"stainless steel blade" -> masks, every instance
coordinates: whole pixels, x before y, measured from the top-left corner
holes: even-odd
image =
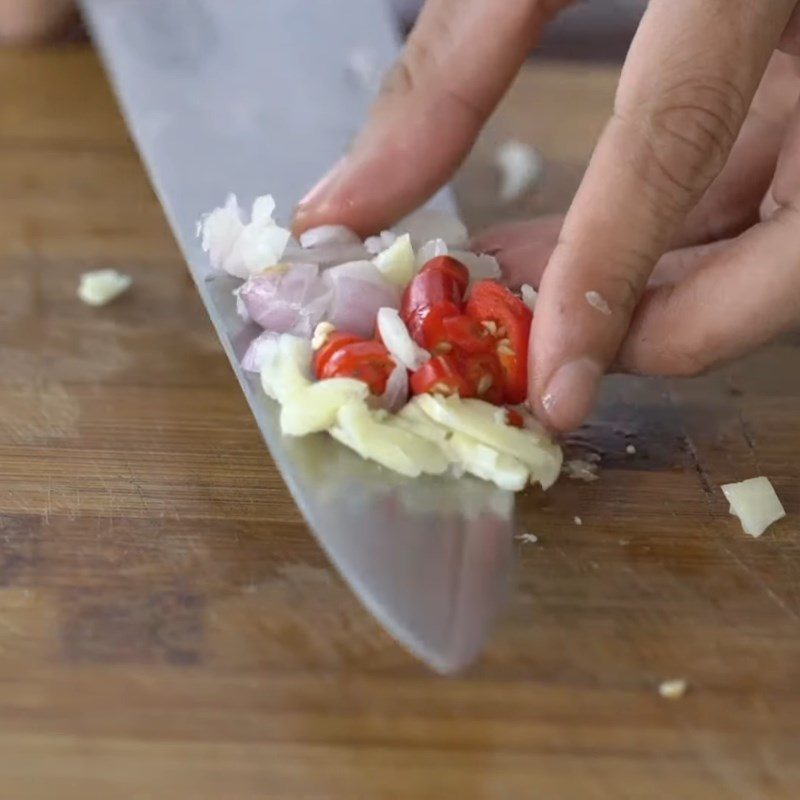
[[[477,652],[503,599],[511,558],[513,497],[478,481],[405,480],[367,463],[324,436],[293,441],[280,436],[275,405],[264,397],[256,379],[240,370],[240,356],[256,332],[236,315],[232,296],[233,280],[213,274],[195,236],[196,220],[233,190],[245,204],[263,192],[271,192],[284,212],[292,208],[303,192],[341,153],[366,113],[371,93],[347,71],[347,54],[358,51],[373,59],[376,70],[382,70],[396,54],[396,35],[387,6],[377,0],[82,0],[82,5],[143,158],[209,314],[271,452],[308,523],[342,575],[393,636],[438,671],[449,672],[468,664]],[[448,192],[435,199],[439,205],[450,205]]]

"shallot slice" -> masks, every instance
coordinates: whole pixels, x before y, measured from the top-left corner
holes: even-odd
[[[320,280],[318,266],[311,264],[295,264],[290,266],[274,268],[251,278],[237,290],[237,296],[251,318],[267,330],[310,338],[316,325],[325,317],[332,298],[331,290]]]
[[[384,392],[378,399],[378,403],[380,407],[392,413],[399,411],[405,404],[408,398],[409,392],[409,388],[408,373],[404,365],[397,363],[389,377]]]
[[[339,330],[349,332],[366,338],[371,337],[374,331],[378,312],[382,307],[399,308],[401,290],[387,281],[371,261],[361,261],[343,264],[326,270],[322,278],[323,284],[333,293],[327,319]]]
[[[256,373],[260,373],[267,360],[272,357],[277,347],[280,334],[270,331],[265,331],[252,340],[241,360],[241,366],[246,371]]]

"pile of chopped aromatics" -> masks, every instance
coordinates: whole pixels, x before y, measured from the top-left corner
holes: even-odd
[[[563,454],[524,406],[527,384],[527,349],[535,292],[526,286],[521,296],[504,285],[495,258],[467,251],[467,233],[461,221],[440,212],[417,212],[390,230],[362,241],[351,229],[332,224],[304,232],[298,242],[273,219],[275,205],[271,196],[256,198],[248,223],[234,195],[223,206],[202,217],[197,229],[213,267],[243,280],[234,292],[239,315],[264,329],[251,343],[241,362],[246,370],[259,373],[264,392],[281,404],[280,423],[284,435],[299,436],[325,431],[355,452],[403,475],[468,473],[515,492],[534,482],[546,489],[558,479]]]

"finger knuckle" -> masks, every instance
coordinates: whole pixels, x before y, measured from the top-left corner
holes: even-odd
[[[693,204],[721,170],[735,141],[739,125],[748,105],[736,84],[725,79],[702,77],[687,79],[676,83],[660,93],[658,101],[641,103],[637,110],[623,110],[623,116],[635,122],[642,134],[643,148],[639,162],[648,184],[665,194],[682,210]]]
[[[626,272],[607,277],[607,295],[614,307],[620,309],[624,317],[631,317],[636,309],[641,295],[642,281],[640,275]]]
[[[380,90],[380,94],[385,97],[390,96],[405,95],[411,93],[417,83],[414,70],[405,55],[399,58],[388,70],[384,75],[381,82]]]

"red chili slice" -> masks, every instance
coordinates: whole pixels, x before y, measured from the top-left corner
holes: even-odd
[[[410,380],[411,391],[413,395],[417,395],[427,393],[449,395],[457,394],[463,397],[475,397],[475,388],[462,373],[460,363],[453,357],[446,354],[433,357],[412,374]]]
[[[507,408],[507,424],[514,427],[520,428],[524,428],[524,419],[522,415],[515,409],[511,408]]]
[[[504,396],[504,376],[500,363],[494,353],[487,353],[467,354],[459,351],[455,357],[461,372],[469,386],[473,388],[474,394],[470,395],[497,405],[502,404]]]
[[[496,344],[494,337],[490,334],[486,327],[469,316],[462,314],[457,316],[449,317],[443,320],[441,326],[441,338],[455,349],[467,354],[485,354],[494,352]]]
[[[400,314],[415,341],[424,347],[427,334],[425,327],[427,317],[433,313],[440,319],[462,313],[463,300],[469,280],[469,273],[465,266],[449,256],[439,256],[426,263],[422,269],[411,281],[404,292],[401,305]]]
[[[506,288],[491,280],[474,283],[466,308],[467,315],[480,322],[490,322],[497,326],[497,355],[504,373],[504,400],[511,405],[523,402],[527,394],[527,369],[528,343],[532,318],[532,313],[524,303]]]
[[[362,340],[343,344],[331,353],[323,365],[317,372],[317,378],[322,379],[337,377],[353,378],[367,384],[372,394],[381,395],[385,390],[388,379],[395,366],[385,346],[379,342]]]
[[[321,379],[321,374],[331,356],[343,346],[357,342],[362,341],[361,337],[351,333],[335,331],[330,334],[325,342],[315,353],[313,359],[314,372],[317,379]]]

